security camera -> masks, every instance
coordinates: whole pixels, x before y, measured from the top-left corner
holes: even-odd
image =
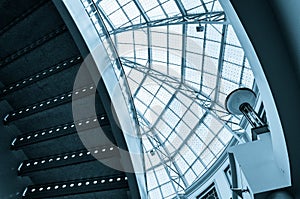
[[[199,32],[203,32],[204,30],[204,26],[200,25],[196,27],[196,31]]]

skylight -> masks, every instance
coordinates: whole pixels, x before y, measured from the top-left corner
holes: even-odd
[[[117,50],[127,78],[137,113],[143,144],[148,191],[150,198],[172,198],[179,194],[184,193],[185,189],[202,176],[214,163],[220,156],[233,137],[239,139],[237,134],[243,131],[238,125],[241,119],[228,114],[224,107],[224,102],[227,95],[236,88],[243,87],[253,88],[254,78],[248,62],[232,27],[226,19],[225,15],[218,1],[212,0],[104,0],[95,1]]]

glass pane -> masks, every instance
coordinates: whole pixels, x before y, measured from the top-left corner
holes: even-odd
[[[147,182],[150,182],[146,184],[148,185],[148,188],[150,190],[158,186],[158,185],[155,175],[153,171],[150,171],[146,173]]]
[[[150,199],[153,199],[162,198],[161,193],[159,188],[155,189],[151,191],[149,191],[149,195]]]
[[[189,185],[193,184],[192,183],[196,178],[196,176],[192,169],[190,169],[184,174],[186,175],[184,175]]]
[[[175,194],[175,191],[171,183],[167,183],[163,185],[162,184],[161,189],[164,197],[166,197],[172,195],[174,192]]]
[[[162,166],[155,169],[156,176],[158,176],[158,180],[159,184],[163,184],[169,181],[169,178],[167,173],[166,172],[165,168],[163,168]]]

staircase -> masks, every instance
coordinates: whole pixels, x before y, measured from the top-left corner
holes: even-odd
[[[96,83],[92,81],[90,66],[83,64],[84,58],[72,35],[53,2],[48,0],[2,0],[0,5],[0,113],[3,118],[3,124],[0,124],[0,170],[0,198],[78,198],[82,199],[105,198],[139,198],[134,175],[113,169],[106,165],[105,162],[113,162],[120,165],[120,155],[115,134],[112,131],[112,123],[105,108],[109,100],[103,88],[103,82]],[[74,119],[73,112],[74,106],[79,106],[85,112],[78,118]],[[79,69],[81,73],[80,81],[74,89],[74,83]],[[88,115],[95,110],[95,114]]]

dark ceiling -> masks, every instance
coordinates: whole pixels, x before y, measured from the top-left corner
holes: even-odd
[[[120,164],[120,155],[116,147],[112,148],[111,143],[104,139],[104,133],[114,145],[125,141],[116,140],[116,134],[111,127],[112,122],[107,111],[103,105],[109,103],[109,99],[102,82],[94,83],[91,79],[89,66],[82,65],[84,56],[76,44],[66,25],[52,1],[40,0],[5,0],[0,2],[0,98],[0,113],[5,120],[0,126],[0,176],[0,198],[21,198],[23,193],[25,198],[119,198],[138,198],[137,186],[134,179],[134,175],[115,170],[96,160],[113,161]],[[92,115],[82,115],[82,121],[74,121],[72,111],[72,103],[84,109],[96,109],[97,119]],[[73,89],[75,78],[79,68],[83,71],[84,76],[78,86],[78,95]],[[82,143],[82,139],[91,139],[88,150]],[[82,136],[78,136],[77,129],[81,129]]]

